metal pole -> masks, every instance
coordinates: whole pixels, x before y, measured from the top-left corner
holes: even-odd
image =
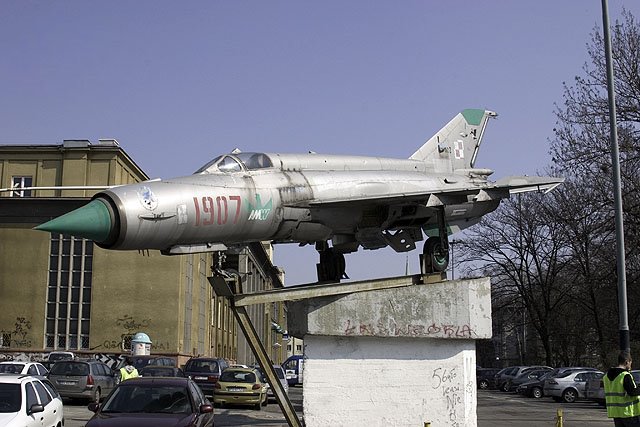
[[[617,136],[617,127],[615,101],[615,92],[610,33],[608,10],[608,0],[602,0],[602,8],[604,39],[606,59],[609,112],[610,137],[614,192],[617,260],[617,270],[620,346],[621,351],[630,351],[630,339],[628,323],[626,279],[622,198],[618,143]]]

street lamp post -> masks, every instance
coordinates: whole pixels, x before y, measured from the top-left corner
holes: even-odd
[[[625,351],[630,351],[630,337],[628,324],[626,279],[622,201],[619,155],[617,132],[614,79],[611,46],[610,30],[608,12],[608,0],[602,0],[602,8],[604,39],[606,63],[609,110],[610,139],[613,177],[616,236],[618,298],[619,318],[620,350]]]

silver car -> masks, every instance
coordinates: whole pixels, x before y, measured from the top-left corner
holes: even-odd
[[[545,380],[544,385],[544,396],[550,396],[557,401],[563,401],[567,403],[572,403],[581,398],[586,398],[585,394],[587,381],[594,379],[600,379],[605,373],[595,370],[578,370],[576,371],[567,371],[563,373]]]
[[[72,360],[58,362],[53,365],[49,373],[49,378],[54,384],[62,397],[67,398],[75,398],[86,399],[94,402],[98,402],[109,393],[110,393],[115,386],[115,377],[109,366],[97,360],[92,359],[83,361],[79,360]]]
[[[585,397],[589,400],[594,401],[601,405],[605,406],[605,400],[604,387],[602,379],[603,375],[601,377],[588,380],[586,384]],[[640,370],[632,370],[631,373],[636,384],[640,383]]]

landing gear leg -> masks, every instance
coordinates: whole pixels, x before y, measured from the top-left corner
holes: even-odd
[[[341,253],[335,252],[333,248],[330,248],[326,242],[316,242],[316,249],[319,253],[320,257],[320,261],[317,265],[317,272],[318,282],[338,282],[342,279],[349,279],[345,272],[346,266],[344,255]]]
[[[435,237],[429,237],[425,243],[423,249],[423,253],[421,259],[421,266],[422,274],[428,274],[441,272],[445,271],[449,263],[449,251],[448,236],[446,228],[444,210],[444,206],[439,206],[437,213],[439,236]]]

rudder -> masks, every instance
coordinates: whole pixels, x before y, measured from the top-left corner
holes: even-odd
[[[452,172],[457,169],[468,169],[473,168],[481,141],[489,118],[498,117],[495,112],[482,109],[466,109],[458,114],[432,137],[409,158],[415,160],[419,160],[427,162],[432,162],[436,171],[443,171]]]

